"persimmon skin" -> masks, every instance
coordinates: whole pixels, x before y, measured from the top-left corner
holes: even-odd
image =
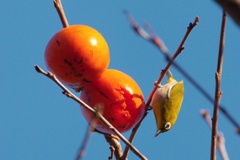
[[[103,36],[99,32],[92,28],[88,26],[82,25],[74,25],[64,28],[54,35],[48,43],[45,52],[45,62],[48,69],[55,74],[62,83],[76,90],[80,89],[86,84],[91,82],[100,77],[100,76],[108,67],[110,61],[110,57],[108,45]]]
[[[103,73],[99,79],[85,86],[82,91],[80,97],[83,101],[91,107],[96,109],[97,108],[102,115],[120,132],[125,132],[127,131],[137,124],[143,115],[145,111],[145,107],[144,98],[142,92],[140,88],[137,84],[131,77],[124,73],[118,70],[108,69]],[[98,120],[95,127],[97,130],[102,132],[112,134],[112,131],[107,127],[99,120]],[[85,118],[90,124],[94,115],[87,110],[81,106],[81,110]]]

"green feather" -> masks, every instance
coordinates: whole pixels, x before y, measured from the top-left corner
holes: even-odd
[[[167,85],[162,86],[159,88],[157,90],[154,94],[152,100],[152,105],[157,125],[157,132],[155,136],[162,132],[166,132],[166,131],[170,130],[175,123],[177,119],[182,103],[184,95],[184,88],[183,81],[178,82],[176,81],[172,81],[172,82],[165,84]]]
[[[182,103],[184,96],[184,89],[183,82],[181,81],[177,83],[170,89],[169,90],[168,96],[163,108],[165,109],[165,120],[166,122],[170,122],[172,126],[174,125],[177,119],[179,112],[181,108]]]

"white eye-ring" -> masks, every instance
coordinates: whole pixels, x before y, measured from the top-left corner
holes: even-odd
[[[169,122],[168,121],[165,125],[165,129],[168,130],[172,129],[171,128],[171,123]]]

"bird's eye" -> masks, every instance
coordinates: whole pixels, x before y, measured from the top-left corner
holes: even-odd
[[[172,129],[171,128],[171,123],[169,122],[168,121],[165,125],[165,129],[168,130]]]

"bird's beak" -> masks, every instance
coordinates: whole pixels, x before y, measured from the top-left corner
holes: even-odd
[[[156,133],[155,132],[155,137],[157,137],[162,131],[158,129]]]

